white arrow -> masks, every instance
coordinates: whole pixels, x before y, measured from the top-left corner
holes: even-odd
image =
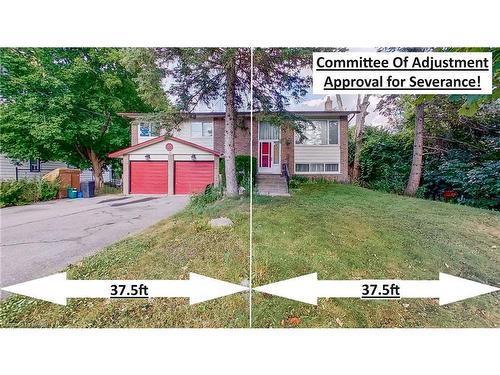
[[[249,291],[248,287],[235,284],[192,273],[189,280],[68,280],[65,272],[1,288],[3,290],[63,305],[67,304],[67,298],[140,298],[163,297],[189,297],[191,305],[209,300],[244,291]],[[111,295],[114,288],[116,295]]]
[[[440,306],[447,304],[500,290],[499,288],[442,273],[439,274],[439,280],[317,280],[317,272],[306,275],[254,288],[258,291],[316,305],[317,299],[322,297],[333,298],[355,298],[378,299],[413,298],[438,298]],[[390,285],[396,285],[398,294],[394,293],[396,288]],[[364,296],[364,291],[368,293]]]

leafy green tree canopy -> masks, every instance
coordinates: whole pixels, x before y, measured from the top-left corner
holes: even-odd
[[[0,145],[2,152],[15,159],[22,160],[37,158],[44,160],[59,160],[82,168],[92,166],[98,186],[102,184],[102,169],[109,161],[106,154],[129,145],[129,124],[117,114],[121,112],[148,111],[152,108],[140,97],[134,75],[122,65],[123,50],[111,48],[10,48],[0,50],[0,96],[2,100],[0,107]]]

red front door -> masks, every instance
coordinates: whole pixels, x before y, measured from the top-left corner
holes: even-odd
[[[267,168],[271,167],[271,142],[261,142],[260,145],[260,167],[263,168]]]

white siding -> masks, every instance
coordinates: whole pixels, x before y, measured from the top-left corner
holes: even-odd
[[[29,172],[29,162],[24,162],[17,166],[18,168],[18,179],[24,179],[41,178],[42,176],[55,169],[60,168],[66,168],[69,166],[63,162],[53,161],[46,162],[41,162],[41,172]],[[16,165],[8,158],[1,154],[0,155],[0,180],[16,180]],[[90,181],[94,179],[91,169],[81,170],[80,181]],[[103,172],[104,182],[109,182],[111,179],[111,170],[107,170]]]
[[[156,143],[152,145],[141,148],[130,152],[129,155],[143,155],[147,154],[154,155],[168,155],[169,153],[176,154],[189,154],[187,155],[196,154],[207,154],[211,155],[211,153],[196,148],[182,143],[167,139],[167,140]],[[166,144],[170,142],[173,146],[173,150],[170,152],[166,150]]]
[[[31,172],[29,169],[29,162],[23,162],[17,166],[18,170],[18,178],[20,179],[29,178],[41,178],[45,174],[56,168],[63,168],[68,166],[64,163],[55,161],[48,161],[46,162],[41,162],[40,166],[41,170],[40,172]],[[0,180],[16,180],[16,165],[8,158],[1,154],[0,155]]]
[[[191,137],[191,121],[187,121],[180,124],[178,128],[172,132],[172,136],[175,137],[212,149],[214,148],[214,142],[213,137],[215,124],[213,118],[198,118],[192,121],[199,122],[212,122],[212,137]],[[156,138],[154,137],[141,137],[139,132],[138,135],[138,143],[140,143]],[[140,132],[139,127],[137,131]],[[164,132],[161,133],[164,134]]]
[[[16,169],[14,164],[7,158],[4,155],[0,154],[0,180],[4,180],[15,179],[16,175]]]
[[[321,163],[319,162],[328,163],[340,163],[340,145],[319,145],[311,146],[299,145],[295,145],[294,153],[295,163]]]
[[[80,177],[80,181],[83,182],[89,181],[93,181],[94,179],[93,173],[91,169],[85,169],[81,171]],[[106,182],[110,182],[112,178],[112,175],[110,167],[107,168],[110,170],[103,170],[103,181]]]
[[[174,131],[172,134],[172,136],[203,146],[212,149],[214,148],[213,134],[214,132],[214,122],[212,118],[205,118],[201,119],[197,119],[192,121],[201,122],[199,121],[208,122],[212,122],[212,137],[191,137],[191,122],[185,122],[180,125],[179,129]]]

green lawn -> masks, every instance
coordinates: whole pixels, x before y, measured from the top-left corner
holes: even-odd
[[[500,282],[500,215],[496,212],[455,205],[396,196],[347,185],[318,183],[303,185],[288,198],[256,197],[254,207],[253,285],[257,286],[317,271],[319,279],[437,279],[439,271],[495,285]],[[185,279],[192,272],[237,283],[248,278],[249,234],[249,199],[219,201],[203,209],[189,209],[148,229],[143,233],[123,240],[69,268],[68,277],[72,279]],[[241,293],[192,306],[183,298],[159,298],[148,301],[136,300],[72,299],[66,307],[15,295],[0,303],[0,327],[249,327],[248,294]],[[441,307],[433,299],[411,299],[396,301],[370,301],[354,299],[320,299],[317,307],[255,292],[253,296],[253,327],[500,327],[500,304],[499,293],[483,296]],[[236,225],[223,229],[211,229],[207,224],[210,219],[221,216],[230,217]]]
[[[248,278],[249,199],[223,201],[203,211],[187,210],[150,228],[145,232],[116,243],[98,254],[88,258],[68,269],[68,279],[187,279],[192,272],[236,283]],[[70,299],[67,307],[19,296],[10,297],[0,304],[0,327],[249,327],[248,293],[241,293],[191,306],[187,298],[156,298],[149,301],[135,300]],[[232,228],[212,229],[207,225],[210,218],[228,216],[235,224]]]
[[[291,198],[256,198],[254,206],[253,220],[254,236],[253,259],[254,276],[253,285],[257,286],[314,272],[318,272],[318,279],[437,279],[439,271],[495,285],[500,283],[500,215],[495,212],[468,207],[392,195],[347,185],[318,183],[304,185],[293,191]],[[260,327],[460,327],[500,327],[500,293],[488,295],[440,307],[435,299],[407,299],[396,301],[370,301],[355,299],[319,299],[319,305],[315,306],[254,292],[253,303],[253,327]]]

